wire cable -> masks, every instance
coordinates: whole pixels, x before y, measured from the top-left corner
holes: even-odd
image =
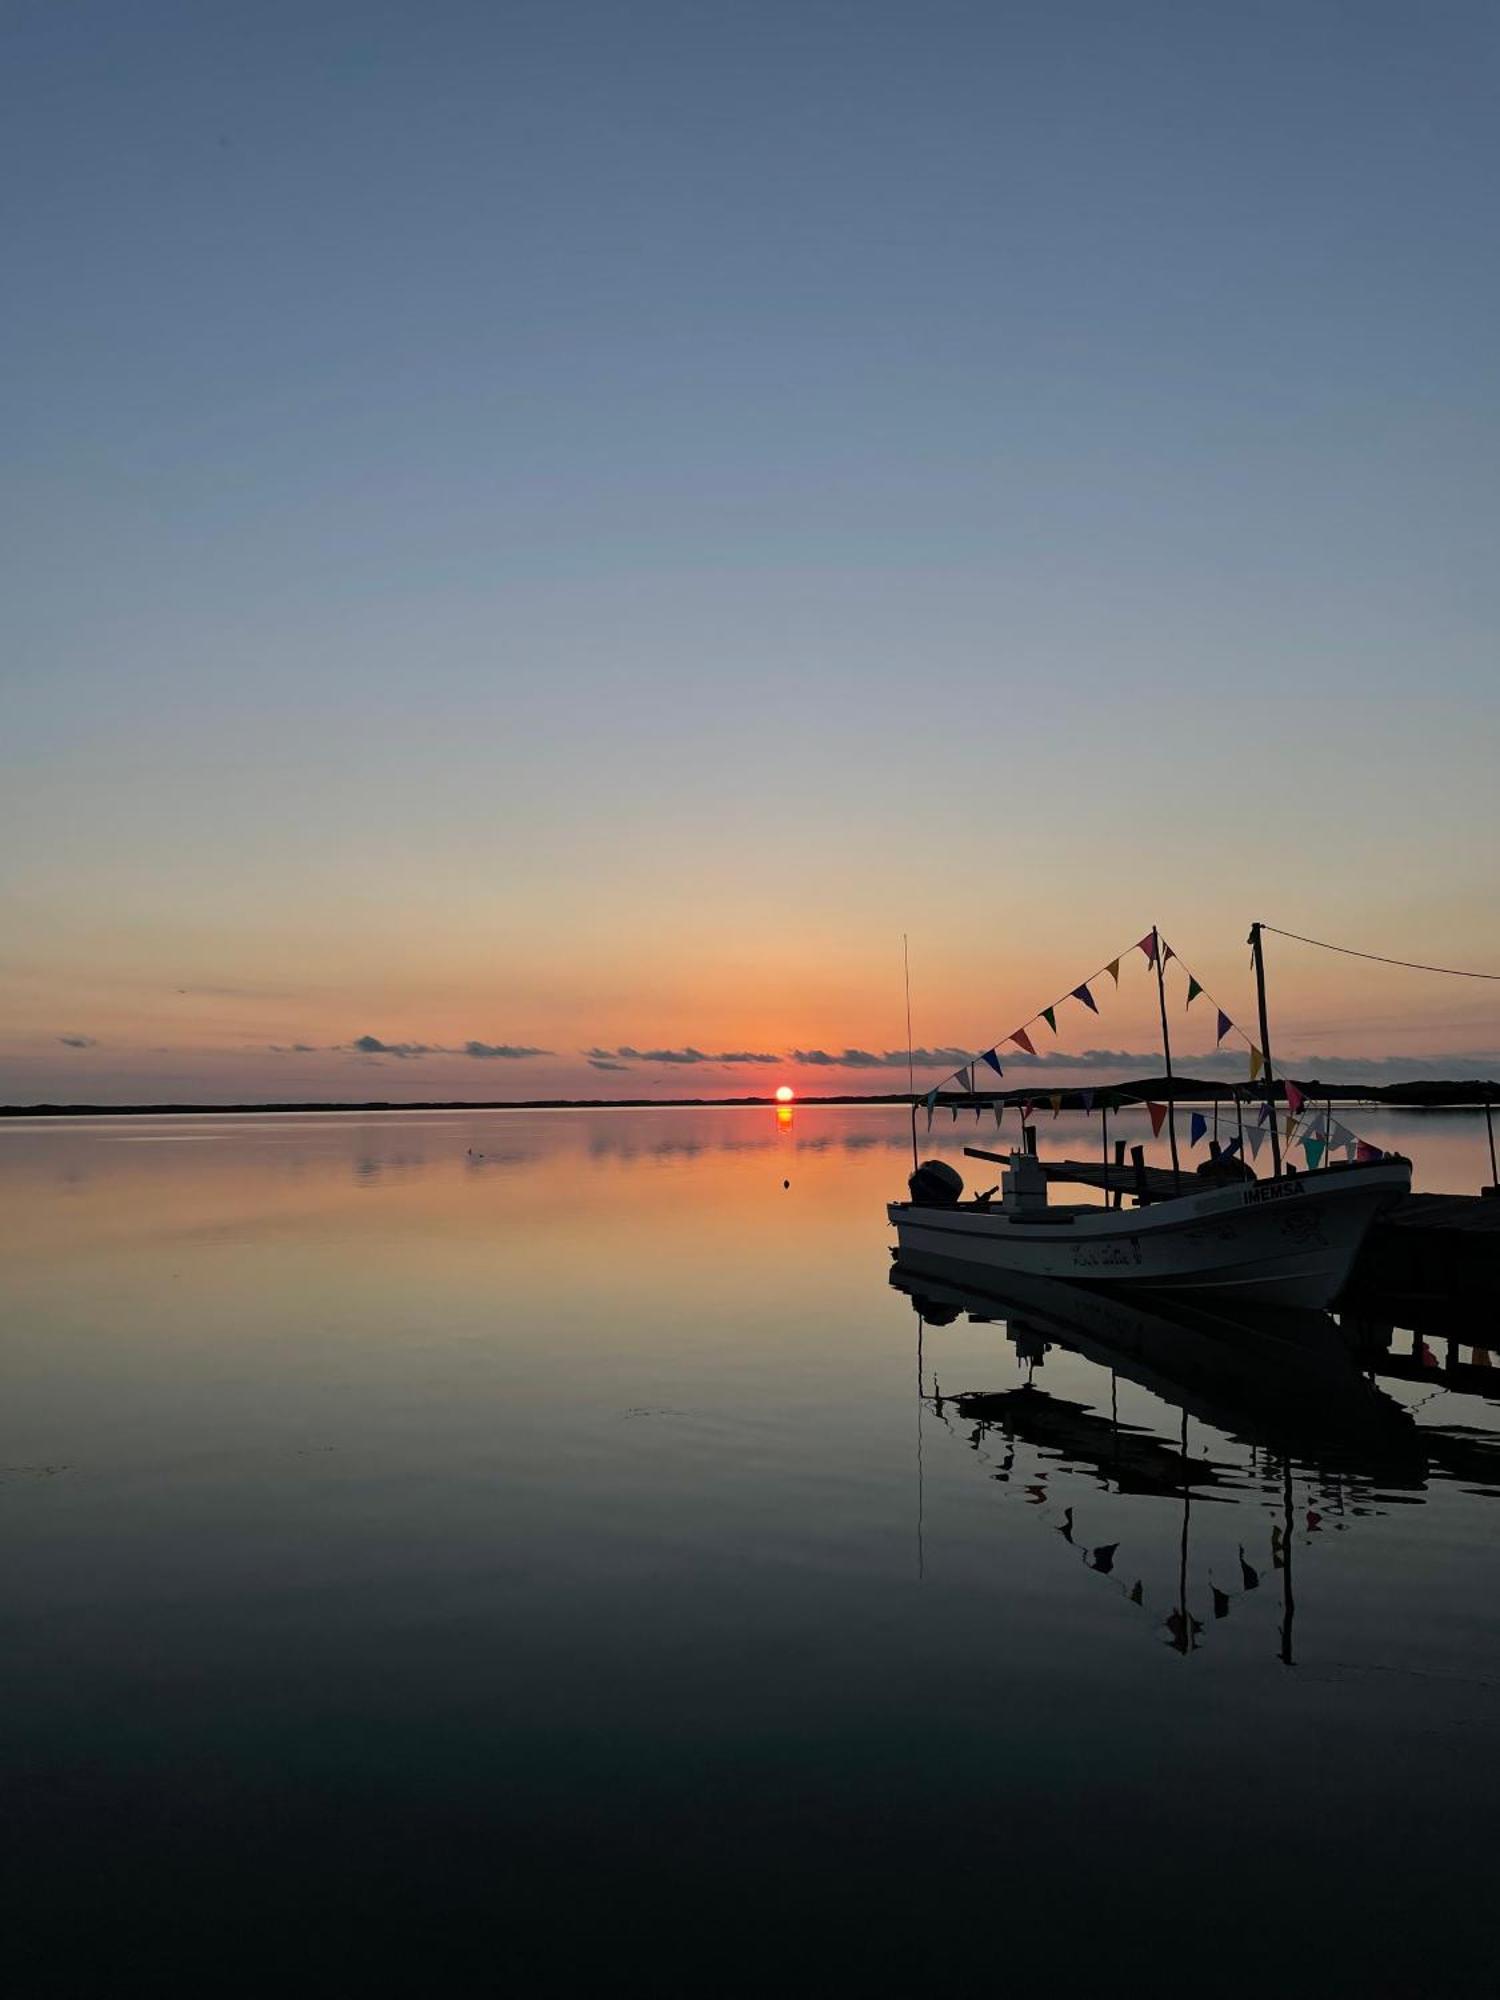
[[[1458,969],[1402,960],[1316,940],[1263,923],[1260,928],[1275,935],[1345,955],[1408,969],[1495,982],[1500,982],[1500,973]]]

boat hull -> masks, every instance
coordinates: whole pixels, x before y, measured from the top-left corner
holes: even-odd
[[[1265,1303],[1327,1308],[1344,1288],[1368,1230],[1384,1207],[1409,1190],[1410,1168],[1404,1163],[1384,1163],[1214,1189],[1132,1210],[1096,1208],[1013,1215],[999,1208],[889,1204],[902,1265],[985,1277],[1008,1271],[1078,1284],[1161,1291],[1210,1292]]]

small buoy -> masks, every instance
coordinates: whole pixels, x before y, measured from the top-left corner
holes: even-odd
[[[789,1189],[790,1185],[789,1179],[784,1179],[783,1184],[784,1189]]]

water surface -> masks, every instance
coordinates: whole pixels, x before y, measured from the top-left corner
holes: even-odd
[[[4,1397],[0,1426],[7,1947],[14,1991],[68,1994],[157,1981],[202,1990],[570,1991],[605,1980],[664,1991],[1046,1982],[1067,1993],[1121,1980],[1171,1991],[1447,1992],[1489,1987],[1485,1880],[1500,1707],[1496,1402],[1449,1386],[1432,1335],[1391,1345],[1416,1370],[1313,1392],[1295,1370],[1270,1402],[1260,1364],[1215,1368],[1190,1333],[1143,1371],[1070,1346],[1034,1302],[985,1315],[892,1288],[883,1207],[910,1163],[901,1111],[771,1110],[119,1119],[0,1126]],[[1417,1159],[1417,1184],[1471,1191],[1483,1176],[1482,1121],[1380,1114],[1356,1122]],[[1063,1116],[1043,1149],[1095,1150],[1098,1130]],[[1461,1360],[1487,1359],[1485,1326],[1453,1324]],[[939,1123],[930,1144],[954,1155],[975,1129]]]

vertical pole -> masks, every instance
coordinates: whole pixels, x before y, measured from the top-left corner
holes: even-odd
[[[912,1123],[911,1127],[913,1166],[915,1172],[919,1164],[916,1131],[917,1098],[915,1094],[911,1010],[908,936],[903,932],[903,959],[907,1037],[909,1090],[912,1100]]]
[[[1103,1205],[1106,1209],[1110,1206],[1109,1143],[1109,1110],[1107,1098],[1101,1102],[1102,1133],[1101,1156],[1104,1172]]]
[[[1175,1121],[1175,1092],[1172,1086],[1173,1076],[1165,995],[1162,938],[1158,927],[1154,929],[1155,944],[1155,966],[1157,977],[1165,1074],[1169,1085],[1168,1096],[1168,1125],[1170,1154],[1174,1176],[1174,1189],[1180,1192],[1180,1168]]]
[[[1496,1155],[1496,1144],[1493,1121],[1493,1104],[1491,1099],[1486,1097],[1485,1109],[1492,1185],[1500,1184],[1500,1172],[1497,1172]]]
[[[1295,1614],[1292,1570],[1293,1548],[1293,1493],[1291,1461],[1288,1457],[1283,1463],[1283,1608],[1280,1655],[1283,1665],[1294,1665],[1293,1642],[1293,1625]]]
[[[1281,1142],[1275,1096],[1275,1079],[1270,1046],[1261,923],[1257,921],[1252,924],[1248,940],[1251,946],[1256,980],[1262,1055],[1264,1064],[1266,1092],[1271,1112],[1269,1123],[1274,1176],[1280,1178],[1282,1171]]]

